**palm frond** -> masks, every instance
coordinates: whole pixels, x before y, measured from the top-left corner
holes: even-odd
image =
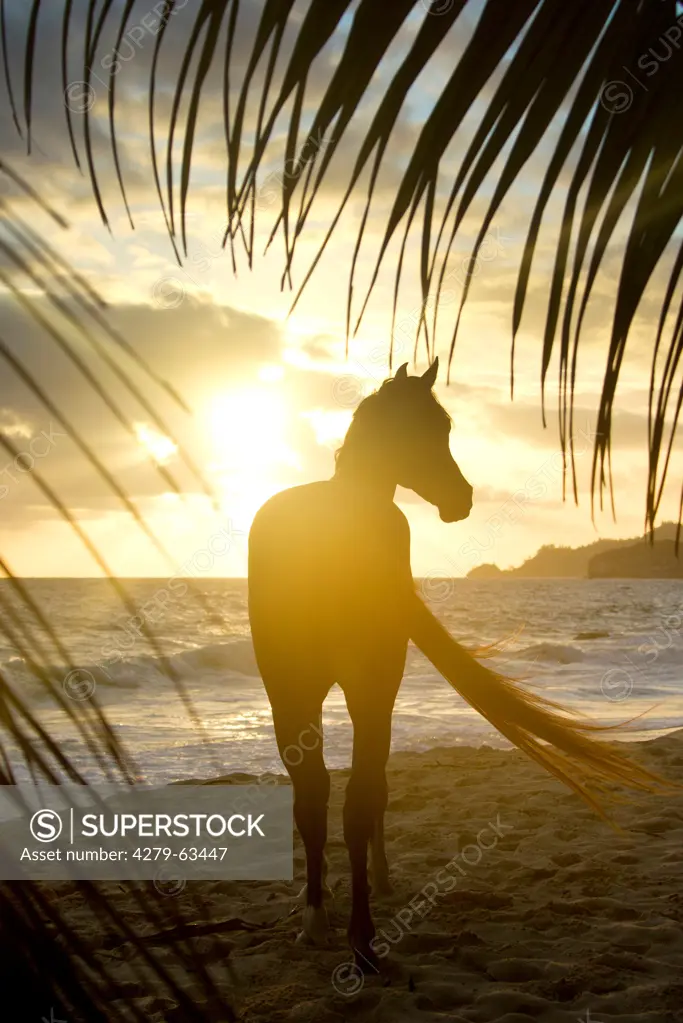
[[[542,386],[557,356],[560,438],[571,467],[575,495],[572,408],[584,317],[597,275],[616,246],[615,229],[622,211],[634,209],[622,254],[601,395],[593,467],[593,491],[601,496],[609,481],[610,440],[616,390],[635,314],[657,267],[670,261],[669,287],[662,303],[662,318],[652,344],[647,523],[652,526],[658,510],[679,414],[681,317],[667,335],[665,322],[680,280],[681,260],[668,258],[682,215],[680,106],[683,102],[683,65],[671,45],[649,72],[643,61],[649,48],[681,37],[676,0],[521,0],[513,5],[487,0],[467,44],[419,129],[387,215],[374,213],[376,183],[402,110],[431,57],[479,10],[474,0],[445,0],[429,3],[334,0],[310,4],[303,17],[291,0],[264,0],[241,83],[234,83],[235,39],[239,0],[200,0],[188,6],[165,0],[153,44],[148,101],[153,175],[176,254],[187,251],[186,215],[200,104],[217,66],[222,84],[227,167],[226,244],[240,237],[252,264],[257,176],[269,157],[276,121],[287,119],[281,210],[272,234],[281,229],[286,249],[282,283],[292,285],[292,266],[297,242],[341,144],[353,153],[349,126],[355,114],[372,104],[373,83],[389,49],[403,31],[410,41],[399,65],[389,73],[376,110],[358,145],[341,202],[320,250],[303,278],[306,285],[366,167],[370,173],[348,286],[347,333],[357,330],[392,238],[404,231],[394,290],[395,316],[408,236],[416,224],[420,241],[417,267],[424,307],[414,339],[433,349],[438,301],[430,334],[425,311],[431,287],[441,294],[453,243],[496,161],[503,160],[472,254],[472,266],[491,222],[531,157],[546,168],[523,246],[512,318],[511,385],[514,379],[514,344],[522,322],[542,219],[551,201],[565,194],[565,209],[557,237],[541,351]],[[106,30],[113,29],[116,52],[135,19],[135,3],[89,0],[85,22],[76,20],[71,0],[63,0],[62,76],[65,89],[72,80],[90,83]],[[26,21],[23,125],[20,119],[9,69],[5,69],[11,111],[30,148],[37,44],[46,0],[35,0]],[[175,20],[185,39],[168,120],[160,120],[158,63]],[[332,38],[340,40],[340,59],[304,130],[302,116],[311,68]],[[385,218],[370,284],[355,309],[357,256],[371,212]],[[443,211],[438,211],[448,147],[469,113],[477,108],[479,127],[447,186]],[[118,145],[116,98],[126,70],[112,62],[109,83],[109,129],[117,178],[130,215]],[[86,109],[82,116],[85,159],[102,220],[108,222],[94,160],[91,125],[96,112]],[[449,368],[472,275],[468,273],[449,346]],[[252,145],[246,141],[246,109],[254,101],[258,112]],[[67,128],[77,163],[82,162],[71,112],[66,104]],[[562,129],[550,152],[543,145],[558,114]],[[160,131],[166,139],[164,186],[156,148]],[[68,65],[72,45],[84,54],[80,70]],[[3,48],[8,48],[4,3],[0,19]],[[291,48],[284,46],[288,30],[295,32]]]
[[[182,936],[189,911],[193,920],[206,920],[206,933],[211,935],[211,910],[200,889],[189,893],[185,910],[172,899],[160,899],[151,884],[127,884],[125,901],[117,897],[118,886],[87,882],[73,883],[84,903],[77,923],[59,896],[66,883],[0,883],[0,917],[2,921],[6,996],[32,1015],[72,1019],[142,1021],[149,1016],[131,999],[120,999],[121,972],[86,939],[90,931],[106,936],[112,946],[132,946],[130,975],[138,990],[166,995],[187,1018],[206,1018],[220,1010],[221,1018],[234,1019],[234,1013],[193,943]],[[70,267],[60,254],[17,214],[11,198],[0,201],[1,249],[9,266],[32,285],[27,292],[12,272],[0,271],[7,294],[42,330],[42,343],[60,351],[79,372],[100,403],[130,433],[131,422],[100,381],[97,368],[87,366],[72,342],[79,337],[111,372],[125,391],[174,439],[164,421],[157,416],[154,402],[113,353],[121,353],[159,390],[185,409],[183,400],[107,324],[99,296]],[[114,731],[94,692],[85,703],[74,704],[63,691],[64,674],[76,669],[77,662],[26,582],[16,576],[8,559],[0,551],[0,579],[11,587],[0,591],[0,634],[65,722],[81,740],[90,762],[108,780],[131,785],[139,778],[135,760]],[[24,691],[4,670],[0,670],[0,785],[15,785],[17,764],[35,780],[86,784],[85,776]],[[171,567],[176,565],[116,476],[4,337],[0,342],[0,357],[43,410],[59,423],[89,466]],[[115,577],[107,561],[58,490],[36,466],[31,472],[33,484],[69,526],[130,616],[138,608],[125,582]],[[192,703],[157,637],[143,620],[141,632],[179,694],[201,738],[203,732]],[[1,162],[0,172],[61,226],[65,224],[17,174]],[[151,922],[156,932],[169,935],[160,951],[150,947],[139,931],[139,920]],[[0,448],[16,461],[22,455],[10,435],[0,429]],[[209,498],[214,496],[188,454],[184,462]],[[155,463],[154,469],[166,485],[182,490],[165,468]],[[188,579],[188,590],[208,613],[209,608]],[[201,991],[205,1006],[197,1005],[196,990]]]

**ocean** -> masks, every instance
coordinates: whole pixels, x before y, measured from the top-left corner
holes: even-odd
[[[28,580],[24,583],[78,668],[71,672],[49,637],[14,597],[9,580],[0,580],[1,594],[40,646],[42,661],[54,682],[79,711],[95,695],[120,740],[134,758],[140,781],[149,784],[239,772],[284,772],[274,741],[269,705],[258,675],[249,633],[246,580],[195,579],[196,595],[158,580],[125,580],[134,609],[126,610],[106,580]],[[429,579],[417,584],[420,593],[456,639],[473,648],[498,643],[488,663],[548,697],[603,724],[635,719],[623,738],[649,738],[683,726],[683,582],[665,580],[550,580],[516,579],[486,581]],[[392,750],[421,750],[446,746],[509,745],[438,674],[412,645],[393,717]],[[42,684],[31,674],[19,650],[0,638],[0,670],[90,783],[103,779],[101,773],[76,730]],[[324,752],[329,768],[349,766],[353,736],[342,693],[335,685],[324,706]],[[195,721],[138,626],[144,618],[191,700]],[[28,777],[21,756],[2,736],[4,745],[19,780]]]

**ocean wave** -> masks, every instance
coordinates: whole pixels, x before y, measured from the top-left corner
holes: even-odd
[[[559,644],[548,642],[542,642],[514,651],[504,651],[505,659],[532,661],[540,661],[549,663],[568,664],[581,662],[586,659],[585,653],[578,647],[567,644]]]
[[[49,665],[44,669],[52,683],[63,687],[68,696],[70,689],[87,686],[88,682],[107,688],[133,690],[152,685],[167,684],[170,677],[177,676],[186,682],[216,683],[234,676],[258,678],[259,672],[251,640],[241,637],[229,642],[202,646],[168,655],[165,659],[151,655],[102,660],[96,663],[85,663],[74,668],[61,665]],[[43,683],[37,678],[23,658],[14,657],[0,665],[0,670],[17,689],[39,692],[44,689]]]

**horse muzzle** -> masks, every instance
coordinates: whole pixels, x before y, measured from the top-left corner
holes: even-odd
[[[467,498],[439,506],[439,515],[441,520],[446,523],[451,523],[464,520],[469,516],[473,506],[473,496],[471,491]]]

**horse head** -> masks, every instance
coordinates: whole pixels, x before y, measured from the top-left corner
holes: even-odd
[[[438,356],[422,376],[408,376],[406,363],[400,367],[393,378],[385,384],[397,413],[394,419],[399,425],[395,456],[397,463],[399,484],[415,492],[438,509],[441,520],[449,523],[465,519],[472,509],[473,487],[465,478],[450,451],[449,437],[453,422],[432,391],[438,372]]]

